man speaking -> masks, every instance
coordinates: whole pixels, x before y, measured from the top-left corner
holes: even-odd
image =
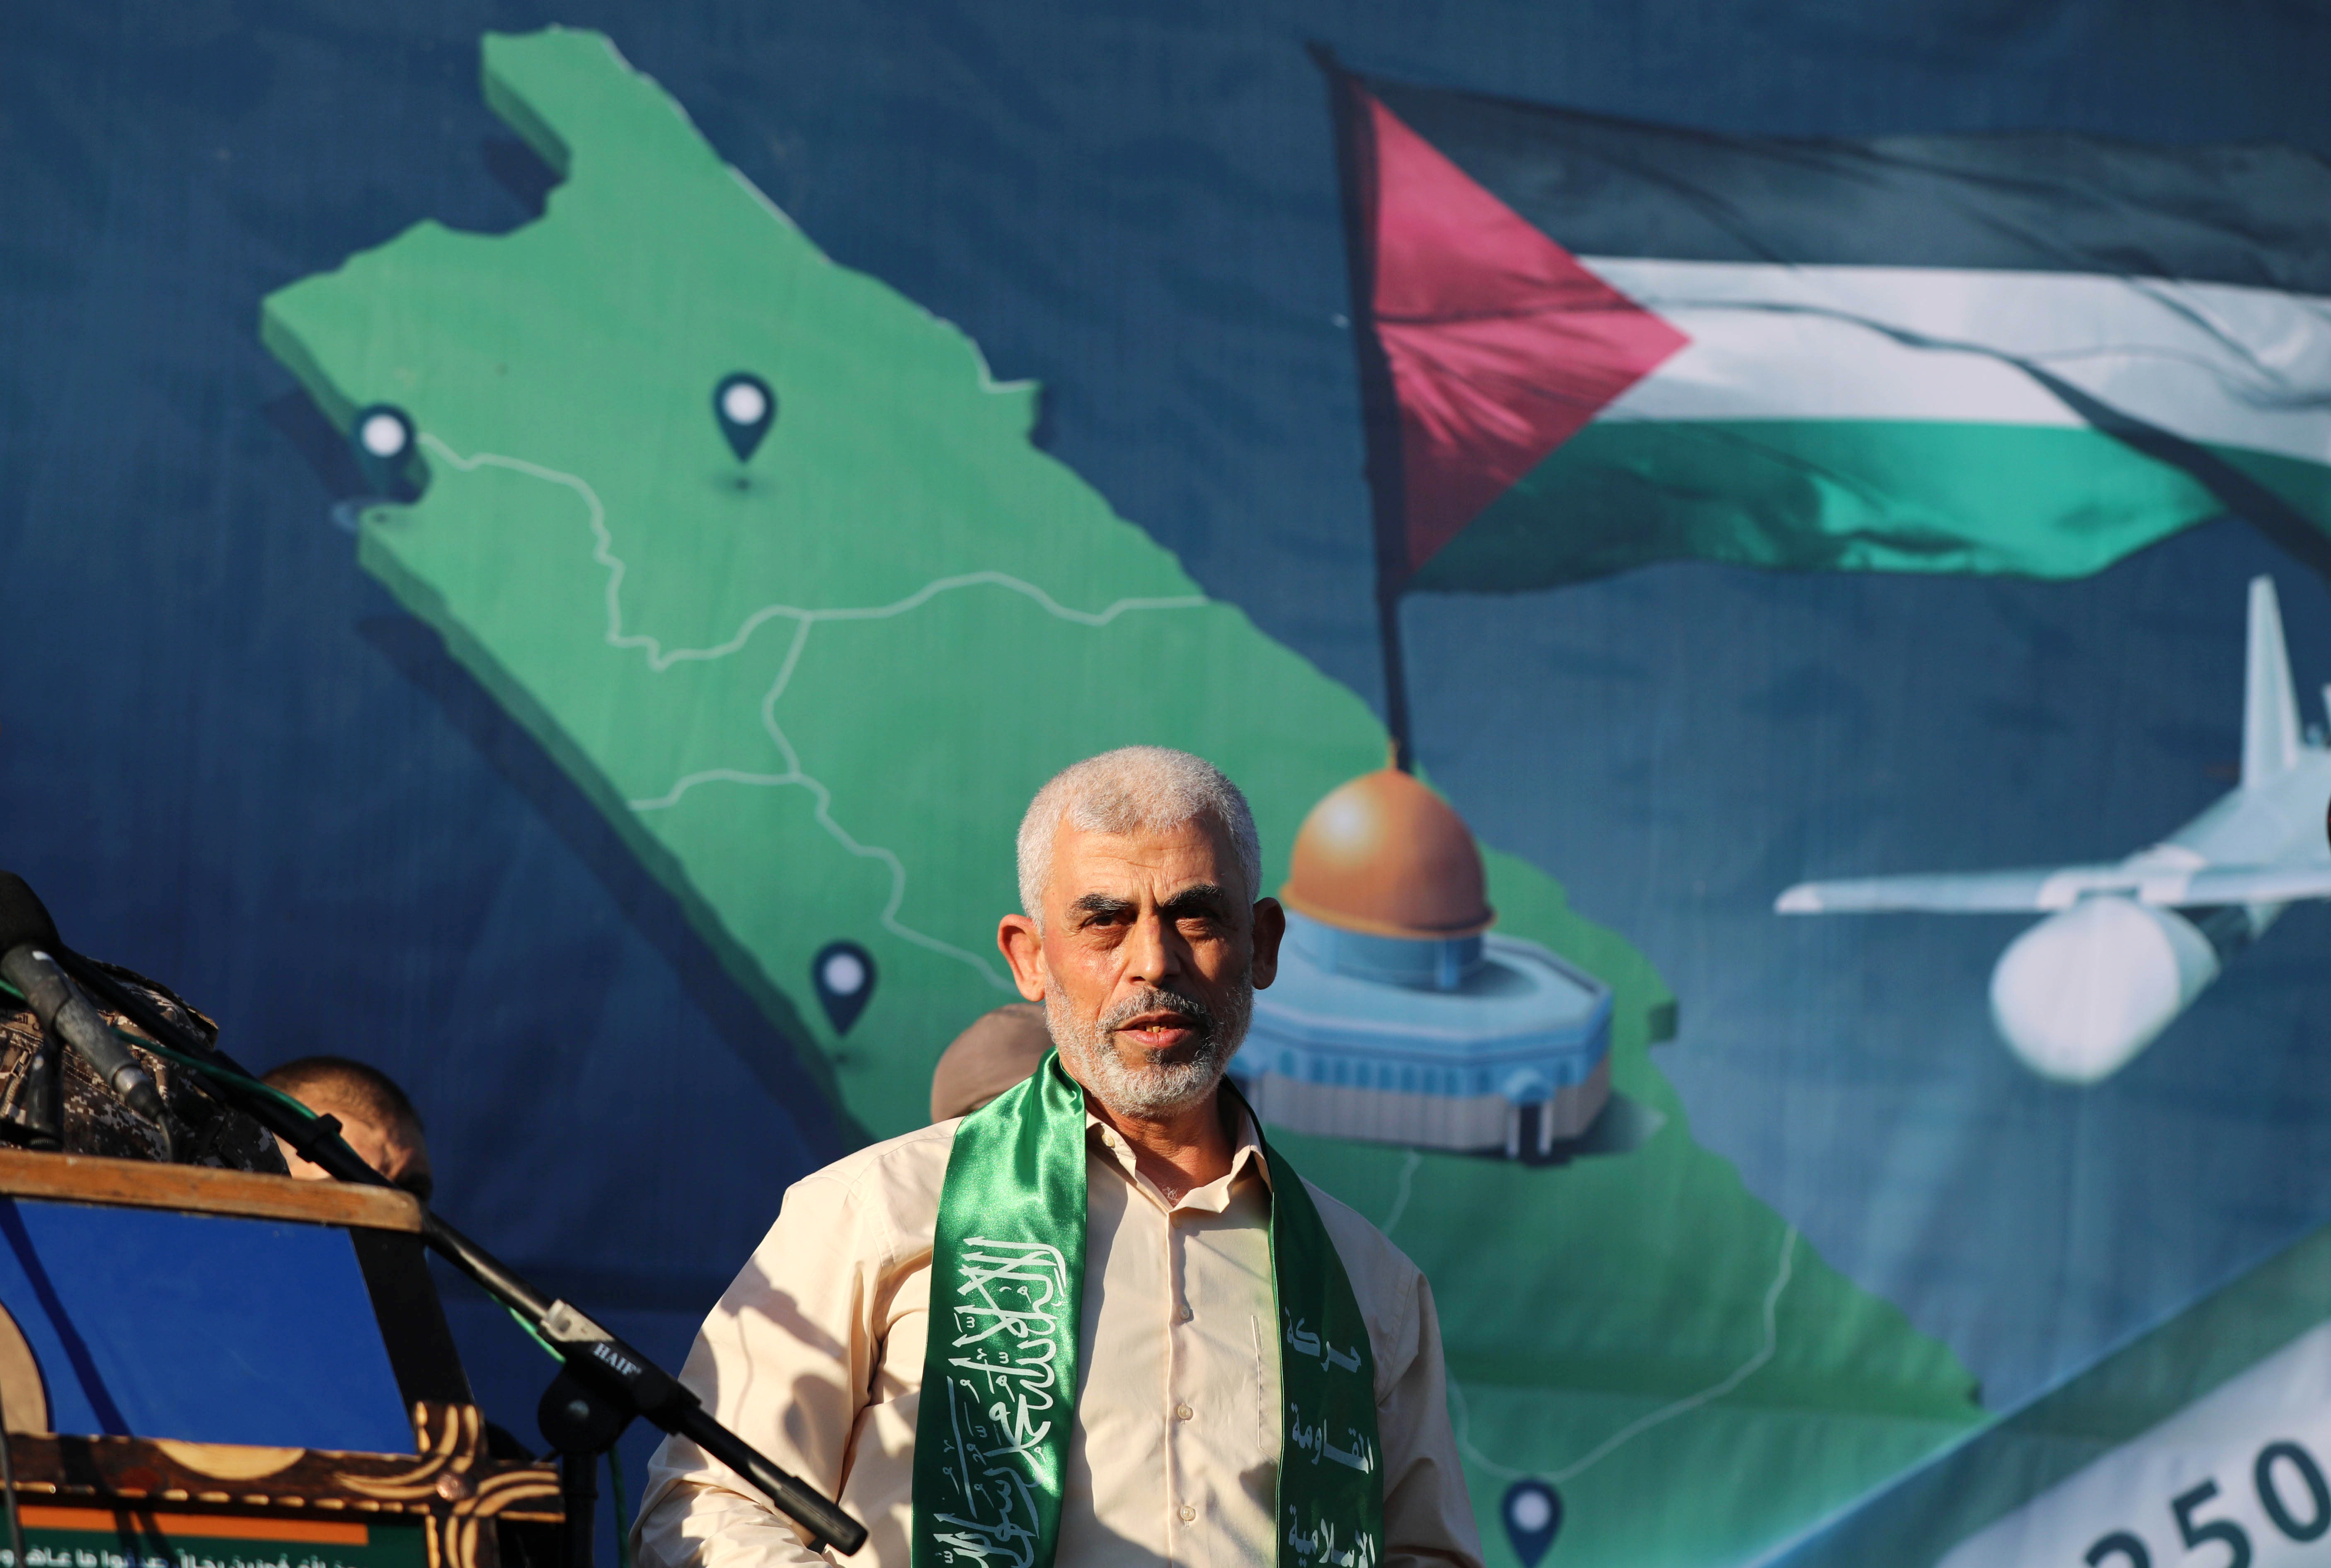
[[[1260,889],[1260,843],[1245,798],[1210,764],[1175,750],[1133,746],[1076,764],[1040,791],[1019,829],[1020,913],[1001,919],[997,940],[1023,996],[1042,1003],[1056,1051],[1031,1079],[975,1112],[861,1151],[794,1185],[770,1233],[702,1327],[682,1377],[720,1421],[867,1523],[871,1540],[856,1562],[890,1568],[1372,1568],[1395,1563],[1479,1568],[1479,1540],[1447,1419],[1441,1341],[1431,1291],[1417,1269],[1366,1221],[1297,1177],[1221,1079],[1248,1025],[1254,989],[1272,981],[1285,915]],[[802,1537],[752,1487],[681,1438],[658,1450],[635,1535],[646,1568],[732,1568],[815,1561]]]

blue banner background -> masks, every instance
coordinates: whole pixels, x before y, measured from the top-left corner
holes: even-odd
[[[478,100],[479,34],[561,22],[605,29],[820,245],[970,331],[998,374],[1045,384],[1042,442],[1273,635],[1375,699],[1365,490],[1327,117],[1306,38],[1386,73],[1730,131],[1793,134],[2069,129],[2170,141],[2268,138],[2331,149],[2318,17],[2301,6],[1642,4],[1626,6],[1298,5],[10,5],[0,24],[0,546],[10,640],[0,703],[0,857],[39,888],[72,943],[178,986],[254,1065],[328,1049],[380,1062],[425,1108],[444,1209],[515,1262],[672,1360],[794,1177],[852,1144],[792,1052],[557,768],[357,566],[330,509],[354,478],[255,332],[259,299],[423,220],[507,230],[539,207],[540,170]],[[1641,946],[1681,997],[1683,1031],[1660,1056],[1709,1145],[1834,1264],[1955,1348],[2003,1410],[2044,1389],[2331,1213],[2322,910],[2298,908],[2159,1044],[2108,1084],[2082,1092],[2035,1081],[1992,1038],[1983,985],[2012,920],[1775,921],[1770,898],[1801,875],[2112,857],[2174,826],[2233,782],[2244,579],[2276,574],[2302,691],[2331,673],[2331,598],[2242,524],[2223,522],[2074,584],[1752,574],[1687,565],[1514,599],[1419,597],[1407,613],[1421,760],[1482,837],[1561,878],[1578,908]],[[490,1413],[526,1435],[547,1363],[478,1300],[455,1314]]]

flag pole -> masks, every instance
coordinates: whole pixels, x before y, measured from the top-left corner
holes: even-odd
[[[1389,748],[1388,765],[1403,773],[1413,773],[1414,761],[1410,734],[1410,718],[1400,615],[1401,594],[1397,587],[1388,586],[1380,568],[1377,599],[1378,624],[1385,696],[1385,717]]]
[[[1384,685],[1384,713],[1390,746],[1390,766],[1405,773],[1413,771],[1413,751],[1400,609],[1412,574],[1408,553],[1400,418],[1388,361],[1377,337],[1374,319],[1375,177],[1375,134],[1363,87],[1325,43],[1311,42],[1307,50],[1327,79],[1336,143],[1350,296],[1350,323],[1361,397],[1375,550],[1375,595]]]

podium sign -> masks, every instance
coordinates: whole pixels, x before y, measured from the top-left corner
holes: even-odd
[[[280,1519],[212,1514],[112,1513],[98,1508],[24,1504],[22,1508],[27,1568],[426,1568],[426,1543],[423,1526],[406,1520],[381,1524],[319,1518]],[[14,1568],[13,1548],[0,1544],[0,1564]]]
[[[412,1453],[413,1430],[366,1281],[356,1233],[340,1227],[270,1219],[0,1196],[0,1301],[43,1373],[47,1430],[86,1435],[172,1435],[184,1440]]]
[[[495,1521],[556,1522],[560,1516],[556,1470],[492,1459],[424,1260],[417,1202],[397,1191],[173,1165],[0,1150],[0,1408],[22,1506],[26,1563],[0,1541],[0,1568],[496,1568]]]

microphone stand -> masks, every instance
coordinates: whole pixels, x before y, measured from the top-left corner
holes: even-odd
[[[628,1418],[635,1413],[666,1432],[686,1438],[755,1486],[820,1545],[831,1545],[845,1556],[856,1552],[867,1538],[867,1528],[795,1477],[778,1467],[705,1411],[696,1396],[644,1355],[569,1304],[541,1293],[424,1206],[421,1233],[424,1243],[511,1310],[557,1354],[576,1380]],[[214,1046],[169,1020],[144,996],[121,984],[96,964],[59,946],[53,955],[81,984],[173,1051],[204,1069],[210,1088],[338,1180],[382,1186],[391,1185],[346,1143],[337,1118],[297,1111]]]
[[[539,1429],[559,1457],[566,1517],[558,1568],[594,1568],[594,1521],[597,1497],[596,1470],[601,1457],[609,1453],[630,1419],[576,1380],[571,1372],[562,1371],[540,1397],[537,1413]],[[619,1531],[623,1524],[619,1512],[616,1521]]]

